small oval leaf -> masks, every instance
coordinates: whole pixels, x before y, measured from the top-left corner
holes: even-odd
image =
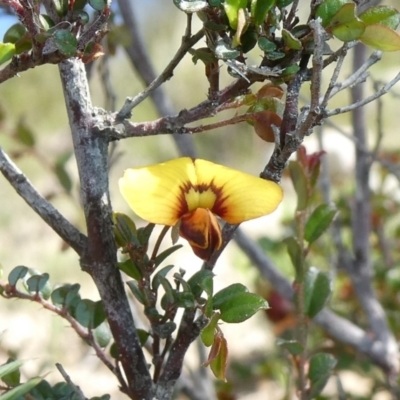
[[[260,310],[269,308],[268,303],[264,298],[254,293],[242,292],[222,303],[220,307],[221,316],[221,320],[228,323],[239,323],[244,321],[248,319],[253,316],[256,312]]]
[[[310,360],[310,365],[308,375],[311,385],[309,396],[309,398],[314,398],[319,395],[325,386],[328,380],[332,374],[333,370],[336,365],[337,361],[332,355],[324,353],[318,353],[313,356]]]
[[[305,277],[304,288],[304,302],[305,312],[310,318],[314,318],[324,307],[327,303],[332,293],[332,281],[328,273],[321,272],[316,267],[311,267],[307,272]]]
[[[230,299],[236,296],[240,293],[244,293],[248,291],[247,287],[240,283],[235,283],[223,289],[216,293],[213,297],[213,308],[216,309],[220,309],[221,306]]]
[[[338,212],[334,204],[321,204],[313,211],[311,215],[308,219],[305,228],[304,237],[307,242],[311,244],[321,236],[329,227]]]
[[[363,34],[360,39],[361,42],[376,49],[383,51],[396,51],[400,50],[400,36],[397,32],[390,28],[386,26],[378,24],[367,25]]]
[[[394,8],[389,6],[379,5],[380,6],[371,7],[359,15],[359,17],[364,23],[368,25],[375,24],[379,24],[384,25],[392,29],[397,29],[400,23],[400,13]]]
[[[64,29],[59,29],[54,32],[53,36],[54,42],[57,48],[60,52],[66,56],[71,57],[76,55],[77,49],[77,40],[75,36],[68,30]]]

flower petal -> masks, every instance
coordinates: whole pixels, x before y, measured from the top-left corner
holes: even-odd
[[[195,159],[195,168],[198,187],[210,188],[217,196],[215,203],[211,209],[212,212],[231,224],[236,224],[268,214],[274,211],[280,203],[283,197],[283,191],[279,185],[271,181],[266,180],[223,166],[199,159]],[[203,199],[201,196],[199,207],[204,207]]]
[[[189,211],[196,209],[198,205],[198,194],[190,196],[190,205],[184,195],[184,192],[197,185],[197,180],[193,160],[190,158],[186,157],[162,163],[140,168],[127,169],[122,177],[119,181],[120,190],[124,198],[135,213],[142,218],[153,223],[174,226],[180,217]]]
[[[179,232],[182,237],[188,241],[196,255],[203,260],[208,260],[215,250],[220,249],[222,242],[222,238],[221,229],[215,216],[207,209],[199,208],[194,211],[186,214],[182,216],[179,227]]]

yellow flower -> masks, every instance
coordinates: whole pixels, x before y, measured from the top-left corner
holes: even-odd
[[[185,157],[163,163],[140,168],[127,169],[119,182],[120,191],[128,204],[137,215],[151,223],[173,226],[179,223],[179,232],[182,237],[188,240],[195,254],[204,260],[208,260],[214,250],[219,249],[222,243],[221,229],[216,219],[215,214],[230,224],[236,224],[268,214],[274,211],[282,200],[283,195],[281,187],[274,182],[269,181],[204,160]]]

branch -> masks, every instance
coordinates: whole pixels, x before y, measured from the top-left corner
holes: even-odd
[[[368,69],[373,65],[380,61],[382,57],[382,51],[374,51],[370,56],[365,62],[360,65],[358,69],[350,75],[347,79],[340,83],[335,84],[328,96],[325,94],[324,104],[329,99],[333,97],[339,92],[350,87],[352,87],[365,81],[368,76],[369,76]]]
[[[347,106],[334,109],[326,112],[324,117],[330,117],[335,115],[342,114],[347,112],[352,111],[374,101],[380,97],[386,94],[400,79],[400,71],[392,80],[382,87],[382,88],[372,95],[363,99],[359,100],[354,103]]]
[[[82,260],[82,266],[92,277],[99,291],[116,345],[132,397],[148,400],[152,398],[153,385],[147,365],[138,337],[120,274],[117,265],[116,248],[112,220],[112,211],[110,202],[108,182],[108,146],[107,139],[96,134],[93,128],[97,121],[98,113],[92,106],[84,66],[80,60],[74,59],[61,63],[59,67],[76,157],[81,185],[81,195],[87,227],[89,243],[87,251]]]
[[[376,298],[371,281],[372,276],[370,254],[371,216],[371,205],[369,181],[369,176],[372,159],[356,147],[355,180],[356,184],[354,201],[352,209],[352,224],[354,259],[351,267],[348,271],[351,277],[358,298],[363,308],[375,337],[382,343],[388,358],[392,358],[392,368],[388,371],[390,384],[395,384],[395,379],[400,369],[400,364],[398,358],[398,347],[395,339],[389,329],[383,307]],[[354,135],[361,147],[367,147],[367,132],[365,112],[364,108],[356,108],[352,115],[352,120]],[[355,47],[353,67],[356,71],[365,58],[365,46],[361,45]],[[351,91],[353,104],[360,103],[365,95],[362,85],[356,85]]]
[[[182,368],[185,356],[190,345],[200,334],[209,321],[206,316],[202,314],[195,320],[196,310],[194,309],[186,309],[183,315],[179,328],[177,336],[172,346],[167,360],[164,366],[164,368],[156,387],[156,400],[170,400],[175,384],[181,373]]]
[[[78,255],[82,256],[87,246],[87,237],[76,228],[50,203],[46,199],[40,195],[31,183],[22,172],[16,166],[0,146],[0,171],[19,195],[23,198],[28,205],[69,245],[75,250]]]
[[[63,55],[59,52],[49,53],[51,54],[42,55],[39,57],[35,57],[27,53],[23,53],[19,55],[14,56],[11,61],[7,66],[0,70],[0,84],[7,80],[12,78],[20,73],[32,68],[42,65],[47,64],[58,64],[62,61],[67,59],[67,56]]]
[[[133,98],[128,98],[122,108],[118,113],[116,118],[117,122],[130,117],[131,111],[144,100],[157,88],[163,83],[170,79],[173,75],[174,70],[186,54],[190,48],[200,40],[204,35],[204,29],[200,29],[195,35],[188,37],[182,37],[182,43],[175,55],[169,63],[161,74],[151,82],[149,86],[142,92]]]
[[[186,125],[215,115],[224,104],[230,101],[235,97],[246,92],[253,81],[248,82],[243,79],[238,79],[226,88],[218,93],[213,100],[206,100],[191,109],[183,110],[178,114],[164,117],[148,122],[134,123],[124,120],[121,125],[111,119],[107,121],[99,121],[95,128],[99,134],[105,135],[109,141],[119,140],[131,137],[139,137],[173,133],[178,136],[186,134],[191,134],[195,128],[185,127]],[[180,155],[185,155],[182,151]]]
[[[127,52],[135,69],[146,86],[149,86],[157,77],[144,44],[141,32],[137,29],[138,25],[136,21],[133,4],[132,0],[118,0],[124,22],[130,33],[130,37],[135,38],[126,49]],[[166,95],[161,86],[149,93],[160,116],[171,115],[176,113],[169,99]],[[179,135],[173,133],[172,137],[176,144],[180,153],[184,156],[195,157],[196,153],[192,138]],[[186,38],[190,36],[190,30],[185,33]]]
[[[55,365],[66,382],[72,389],[75,395],[77,396],[78,400],[86,400],[86,398],[79,386],[75,385],[72,381],[70,377],[66,372],[61,364],[57,363]]]

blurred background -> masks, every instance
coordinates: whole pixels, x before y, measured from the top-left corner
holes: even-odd
[[[46,65],[26,72],[0,85],[0,144],[43,196],[49,199],[75,226],[84,231],[84,220],[80,205],[77,173],[57,66]],[[34,304],[18,300],[7,301],[0,298],[0,365],[11,355],[26,360],[24,371],[26,378],[47,373],[47,380],[56,382],[62,380],[53,364],[59,361],[88,397],[110,393],[113,399],[124,398],[117,390],[117,382],[95,356],[92,349],[86,346],[63,320]],[[99,296],[91,279],[81,271],[77,257],[13,190],[4,178],[0,175],[0,260],[5,280],[12,267],[23,265],[49,273],[52,285],[80,282],[82,297],[98,300]],[[286,373],[291,367],[275,352],[275,334],[287,328],[276,322],[292,323],[289,319],[259,313],[247,322],[237,325],[223,325],[222,329],[227,338],[230,351],[230,383],[225,384],[237,398],[249,400],[285,398]],[[261,140],[245,122],[237,125],[192,136],[200,157],[257,175],[267,162],[273,146]],[[160,74],[178,48],[185,28],[186,18],[169,0],[133,0],[138,26],[156,71]],[[115,53],[96,60],[91,67],[90,82],[93,104],[99,107],[120,109],[127,97],[137,95],[144,87],[120,46]],[[133,216],[117,190],[117,182],[124,169],[168,160],[180,156],[170,135],[128,139],[115,145],[110,173],[110,187],[114,210]],[[261,243],[287,277],[293,276],[291,263],[280,242],[290,229],[287,221],[293,216],[295,205],[294,191],[288,179],[283,181],[285,199],[277,213],[242,225],[244,230]],[[199,61],[195,66],[188,54],[174,72],[174,77],[162,86],[176,111],[194,106],[206,98],[208,87],[203,64]],[[329,172],[336,192],[351,192],[354,147],[351,140],[330,125],[323,132],[324,146],[329,164]],[[232,242],[221,258],[216,269],[218,289],[235,282],[241,282],[260,292],[272,290],[261,279],[257,271]],[[383,102],[384,130],[383,147],[393,152],[397,146],[399,98],[389,94]],[[361,367],[347,369],[346,389],[354,399],[371,399],[373,381]],[[399,70],[399,54],[384,54],[383,62],[372,68],[374,81],[387,80]],[[184,246],[175,256],[176,267],[186,269],[189,277],[201,267],[201,261],[193,255],[188,245],[181,240]],[[158,117],[152,101],[148,99],[134,109],[132,121],[149,121]],[[0,7],[0,38],[18,20]],[[368,107],[368,120],[371,125],[371,140],[374,141],[377,107],[372,105]],[[333,120],[343,131],[351,133],[349,116],[345,115]],[[111,31],[119,41],[122,21],[115,3],[114,23],[120,30]],[[304,142],[309,152],[320,150],[316,139],[312,135]],[[347,92],[335,98],[329,108],[350,102]],[[188,363],[195,366],[199,359],[195,345]],[[290,312],[290,306],[277,300],[285,318]],[[222,85],[232,80],[222,65]],[[326,389],[326,396],[336,396],[333,384]],[[383,391],[372,398],[378,400],[388,399]],[[388,187],[397,193],[397,184],[389,180]],[[219,115],[218,119],[234,115],[233,110]],[[330,268],[327,260],[320,256],[323,267]],[[308,88],[304,87],[304,102],[309,98]],[[201,26],[194,17],[194,32]],[[398,7],[398,1],[384,2]],[[374,179],[379,183],[381,179],[378,171]],[[312,340],[317,340],[324,335],[319,333]],[[259,56],[252,53],[256,65]],[[350,71],[348,65],[342,78]],[[367,88],[371,93],[374,89],[370,84]],[[299,2],[307,8],[309,2]],[[112,89],[105,89],[109,82]],[[398,86],[393,93],[400,93]]]

